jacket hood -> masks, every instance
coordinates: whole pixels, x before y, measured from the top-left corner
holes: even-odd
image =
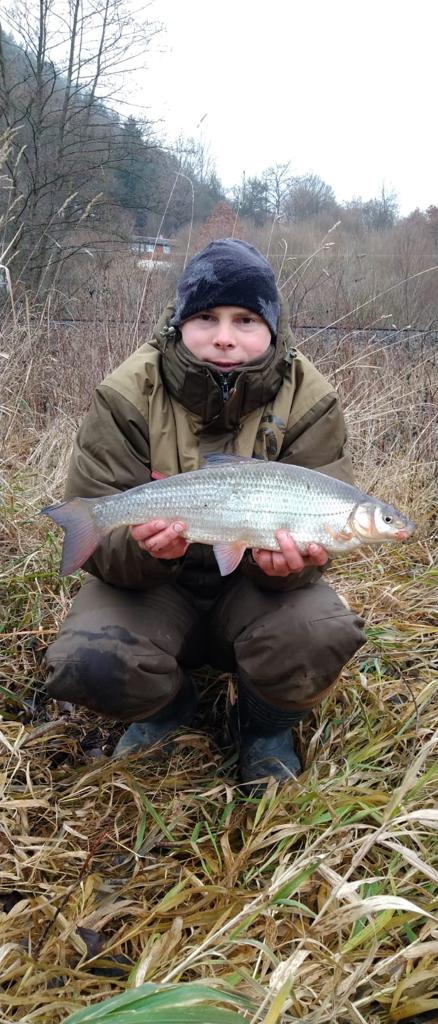
[[[170,324],[175,311],[175,303],[169,303],[159,320],[153,333],[154,340],[162,355],[161,370],[167,389],[183,407],[200,418],[205,428],[212,431],[233,430],[237,428],[242,417],[254,409],[265,405],[275,397],[296,353],[293,336],[288,323],[289,313],[286,301],[280,297],[281,309],[276,339],[260,358],[236,367],[232,372],[222,373],[212,364],[200,361],[183,344],[179,330]]]

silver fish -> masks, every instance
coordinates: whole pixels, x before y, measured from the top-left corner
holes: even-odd
[[[181,519],[188,523],[183,535],[190,541],[212,545],[222,576],[231,573],[239,564],[247,547],[279,550],[276,530],[287,529],[302,552],[309,543],[319,543],[331,556],[347,552],[366,544],[405,540],[413,534],[416,526],[397,510],[351,485],[319,472],[288,464],[226,455],[206,456],[202,469],[152,481],[144,485],[99,498],[78,498],[44,508],[41,513],[47,515],[65,530],[61,567],[62,576],[71,573],[87,560],[107,533],[116,526],[140,524],[156,518],[166,521]]]

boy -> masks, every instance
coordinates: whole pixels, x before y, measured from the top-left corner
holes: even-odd
[[[322,577],[328,554],[315,544],[302,556],[287,531],[277,532],[280,551],[248,550],[237,570],[225,579],[220,576],[211,547],[188,543],[180,536],[186,524],[176,519],[172,524],[156,521],[112,531],[84,566],[89,574],[46,658],[49,692],[53,697],[78,703],[130,724],[117,744],[115,756],[146,750],[193,717],[199,700],[190,670],[206,663],[237,673],[240,740],[240,779],[247,784],[271,775],[283,782],[301,771],[290,728],[327,694],[346,662],[364,641],[361,620],[345,606]],[[336,393],[310,362],[294,350],[286,305],[281,299],[271,267],[259,251],[241,240],[222,238],[193,257],[179,278],[175,306],[167,307],[150,342],[141,347],[97,387],[92,407],[77,433],[67,481],[66,496],[95,497],[143,484],[156,474],[168,475],[198,469],[204,453],[225,452],[283,461],[316,469],[352,483],[352,467],[346,448],[345,423]]]

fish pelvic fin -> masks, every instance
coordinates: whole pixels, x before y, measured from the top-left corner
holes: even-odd
[[[221,575],[225,576],[233,572],[239,565],[246,549],[246,545],[239,542],[233,543],[220,543],[213,546],[214,551]]]
[[[71,500],[43,508],[40,514],[48,516],[58,525],[62,527],[65,533],[63,545],[60,572],[62,576],[70,574],[82,566],[93,553],[103,537],[104,533],[98,526],[92,512],[93,499],[87,499],[78,497]]]

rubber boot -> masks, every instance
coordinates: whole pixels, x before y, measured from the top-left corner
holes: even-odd
[[[247,787],[250,783],[259,784],[260,780],[272,777],[281,782],[285,782],[301,773],[302,767],[294,746],[291,727],[308,716],[308,711],[286,711],[267,702],[254,690],[239,682],[240,763],[240,779]]]
[[[133,722],[121,736],[114,750],[112,757],[118,758],[134,754],[142,750],[146,751],[160,742],[183,725],[187,725],[193,718],[197,710],[199,699],[196,686],[191,676],[185,676],[182,685],[170,703],[144,721]]]

